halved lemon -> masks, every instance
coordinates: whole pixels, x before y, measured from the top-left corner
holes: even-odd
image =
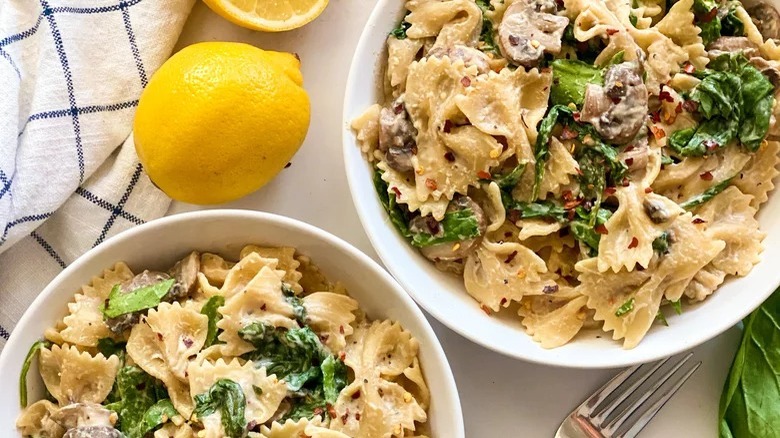
[[[215,12],[224,18],[240,26],[256,30],[271,32],[279,32],[298,28],[310,22],[319,16],[328,4],[328,0],[203,0],[207,5]]]

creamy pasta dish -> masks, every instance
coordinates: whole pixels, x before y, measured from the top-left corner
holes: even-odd
[[[69,314],[45,333],[45,339],[33,345],[23,367],[20,388],[23,411],[16,423],[22,436],[49,438],[116,438],[263,437],[267,438],[424,437],[430,396],[418,359],[418,341],[395,321],[370,321],[340,283],[330,282],[310,260],[293,249],[246,246],[235,264],[217,255],[192,253],[165,272],[145,270],[135,275],[125,263],[118,263],[83,287],[68,306]],[[46,390],[44,399],[27,404],[27,374],[34,360]]]
[[[774,186],[780,147],[776,87],[780,82],[780,14],[765,2],[748,7],[731,0],[408,0],[404,19],[388,36],[384,102],[371,107],[352,123],[359,145],[374,169],[378,196],[399,233],[437,267],[463,277],[465,288],[488,315],[499,312],[517,315],[528,334],[548,349],[566,344],[584,328],[601,328],[626,348],[634,348],[654,324],[666,324],[670,312],[682,312],[682,303],[702,301],[730,276],[745,276],[759,260],[763,235],[754,216]]]

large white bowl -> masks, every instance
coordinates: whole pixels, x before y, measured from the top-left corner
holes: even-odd
[[[124,261],[133,269],[164,269],[194,249],[218,253],[226,257],[237,258],[241,247],[250,243],[277,246],[292,246],[311,258],[330,279],[341,281],[371,319],[390,319],[398,321],[419,340],[422,367],[432,395],[429,423],[434,436],[464,438],[464,427],[460,403],[454,379],[446,357],[432,329],[420,310],[392,277],[370,258],[342,240],[322,230],[295,220],[271,214],[239,210],[212,210],[177,215],[154,221],[119,234],[85,254],[56,277],[35,300],[15,328],[0,357],[0,376],[4,376],[4,389],[0,394],[0,437],[18,436],[15,426],[20,407],[17,383],[23,360],[31,344],[41,338],[45,329],[54,325],[67,312],[66,304],[73,299],[74,293],[93,276],[118,261]],[[35,402],[44,392],[35,366],[28,375],[31,391],[29,399]]]
[[[475,342],[506,355],[534,362],[559,366],[583,368],[612,368],[650,361],[691,348],[712,338],[734,325],[766,299],[780,282],[780,271],[772,261],[780,258],[780,196],[772,196],[759,213],[760,228],[767,233],[762,260],[747,277],[729,280],[704,302],[692,307],[687,306],[683,315],[668,317],[669,327],[655,325],[639,345],[631,350],[623,350],[619,342],[611,340],[611,334],[598,331],[584,331],[566,346],[546,351],[525,334],[517,318],[487,316],[467,293],[461,278],[439,271],[413,248],[395,231],[377,197],[372,182],[372,169],[362,156],[349,123],[373,103],[382,102],[381,86],[386,56],[385,41],[388,34],[404,16],[403,2],[399,0],[379,0],[365,27],[353,59],[348,79],[344,105],[343,150],[347,175],[353,200],[363,225],[374,247],[388,269],[421,306],[448,327]]]

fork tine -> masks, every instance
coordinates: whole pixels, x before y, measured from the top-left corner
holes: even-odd
[[[584,417],[591,417],[591,415],[598,406],[613,392],[636,372],[641,366],[641,364],[627,369],[614,377],[581,404],[578,410]]]
[[[617,397],[609,404],[601,408],[597,414],[591,416],[595,425],[600,426],[613,411],[627,398],[636,391],[637,388],[670,359],[668,356],[667,358],[658,361],[640,378],[630,386],[624,390],[621,390]],[[638,370],[641,365],[634,367]]]
[[[623,434],[623,438],[634,438],[654,417],[660,410],[692,375],[698,369],[702,362],[698,362],[692,366],[662,397],[651,405],[646,412],[642,414],[630,428]]]
[[[692,353],[689,352],[685,357],[676,362],[669,371],[660,376],[655,380],[650,388],[642,393],[637,399],[624,409],[603,429],[606,435],[612,436],[620,427],[629,416],[635,411],[665,383],[692,357]],[[643,375],[642,381],[645,381],[652,377],[652,374]]]

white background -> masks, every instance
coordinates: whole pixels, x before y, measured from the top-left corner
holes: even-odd
[[[202,2],[197,2],[181,37],[178,48],[200,41],[237,41],[249,43],[264,49],[297,52],[301,57],[305,84],[312,101],[312,120],[306,142],[292,161],[292,165],[259,192],[223,207],[251,209],[272,212],[299,219],[324,229],[345,239],[379,261],[361,227],[350,197],[343,167],[341,150],[342,102],[349,65],[363,26],[374,4],[374,0],[332,0],[321,18],[299,30],[280,34],[263,34],[235,26],[215,15]],[[457,382],[465,419],[467,437],[552,437],[563,417],[614,374],[614,370],[588,371],[547,367],[507,358],[470,342],[429,318],[447,354]],[[643,432],[640,437],[717,437],[717,411],[721,389],[740,336],[735,328],[694,350],[696,359],[704,362],[701,368]],[[198,209],[196,206],[174,203],[169,214]]]

